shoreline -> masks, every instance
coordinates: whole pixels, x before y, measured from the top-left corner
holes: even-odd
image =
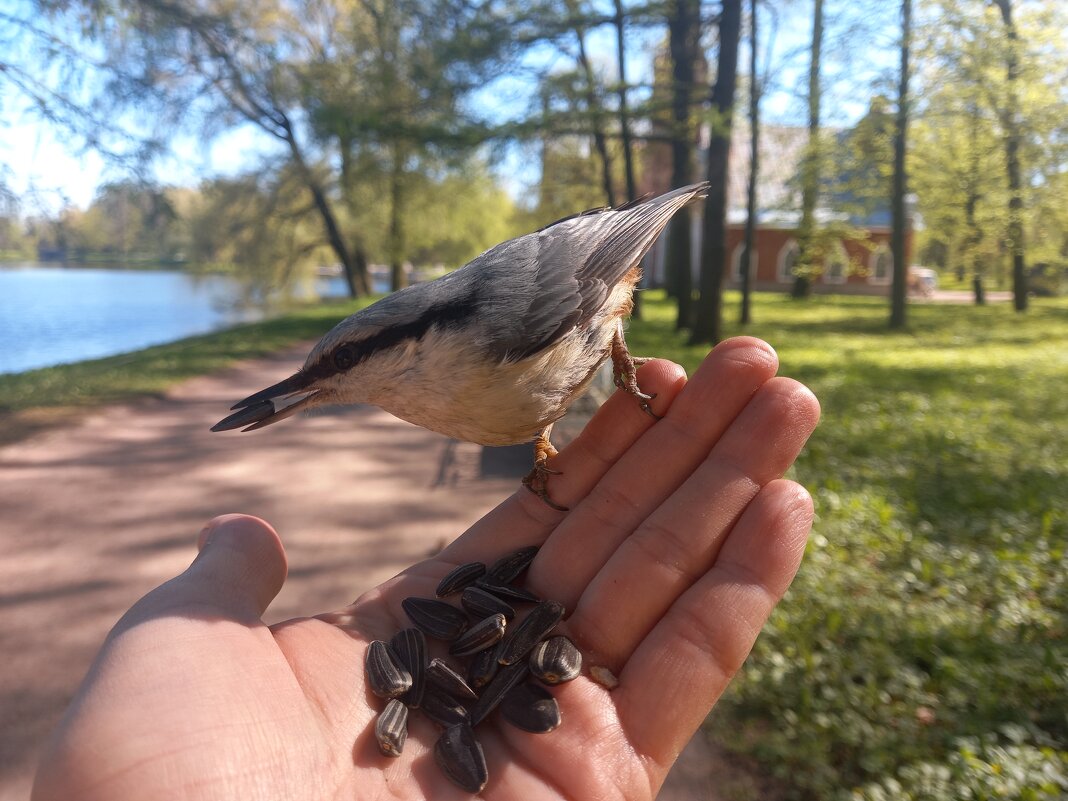
[[[115,403],[126,403],[158,397],[179,382],[211,373],[240,361],[270,355],[302,341],[315,340],[341,319],[371,302],[373,297],[359,300],[319,303],[263,321],[248,323],[112,356],[0,375],[0,445],[12,444],[33,435],[76,420],[88,410]]]

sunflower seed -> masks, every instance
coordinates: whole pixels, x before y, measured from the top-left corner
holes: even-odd
[[[375,734],[380,751],[386,756],[399,757],[403,750],[407,737],[407,730],[408,708],[398,699],[392,699],[378,716],[375,726]]]
[[[470,686],[475,690],[480,690],[490,683],[498,671],[499,665],[497,658],[497,648],[494,647],[474,655],[468,669],[467,679]]]
[[[455,698],[475,700],[478,696],[463,677],[441,659],[435,658],[430,663],[426,671],[428,686],[432,686]]]
[[[443,578],[436,589],[436,596],[444,597],[467,587],[486,573],[486,565],[480,562],[473,562],[456,567]]]
[[[563,605],[554,601],[545,601],[538,604],[523,621],[511,628],[499,647],[498,660],[504,665],[509,665],[519,660],[523,660],[528,654],[561,620],[565,611]]]
[[[384,698],[395,698],[405,693],[412,685],[412,677],[399,663],[398,659],[391,649],[384,641],[376,640],[369,644],[366,654],[365,665],[367,678],[370,688],[374,694]]]
[[[401,666],[408,670],[412,680],[411,688],[400,698],[409,707],[419,707],[423,694],[425,685],[427,658],[427,646],[425,636],[419,628],[406,628],[394,635],[390,642],[390,646],[397,657]]]
[[[424,695],[422,713],[432,721],[446,727],[461,723],[469,723],[469,715],[467,710],[460,702],[446,694],[439,691],[435,688],[428,688]]]
[[[476,586],[489,592],[498,597],[510,602],[514,601],[536,603],[540,601],[539,597],[525,589],[514,585],[497,581],[484,576],[476,581]]]
[[[491,593],[478,587],[469,587],[464,590],[460,600],[463,607],[474,619],[481,619],[498,613],[503,614],[506,620],[512,620],[516,613],[514,608],[507,603]]]
[[[531,563],[539,550],[539,546],[528,546],[502,557],[493,563],[486,571],[487,577],[504,584],[510,583],[522,573]]]
[[[582,659],[580,651],[566,636],[554,636],[542,641],[535,646],[529,657],[529,665],[532,675],[546,684],[554,685],[573,680],[581,673]]]
[[[487,649],[495,645],[504,637],[506,626],[506,620],[504,614],[494,614],[476,624],[455,640],[449,650],[453,656],[467,656]]]
[[[465,631],[468,625],[467,616],[460,610],[442,601],[431,599],[410,597],[402,600],[402,607],[411,621],[427,635],[438,639],[450,641],[455,639]]]
[[[556,700],[548,690],[539,685],[527,682],[516,686],[506,694],[500,705],[502,717],[513,725],[528,732],[543,733],[551,731],[560,725],[561,719],[560,710]]]
[[[470,710],[471,725],[476,726],[490,714],[512,688],[525,679],[528,674],[528,668],[525,660],[510,665],[501,667],[494,678],[483,691],[479,699]]]
[[[463,723],[447,727],[435,745],[435,760],[447,777],[464,790],[471,793],[478,793],[484,788],[488,780],[488,771],[482,746],[476,739],[470,725]]]

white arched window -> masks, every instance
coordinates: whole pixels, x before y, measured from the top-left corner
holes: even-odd
[[[744,242],[737,244],[732,254],[731,259],[730,277],[733,282],[740,284],[742,280],[741,265],[745,248]],[[753,252],[749,260],[749,272],[751,281],[756,273],[756,269],[758,253],[754,243]]]
[[[798,262],[800,255],[800,250],[799,246],[795,240],[790,239],[783,247],[779,253],[777,267],[777,281],[785,283],[792,283],[794,280],[794,269]]]
[[[875,249],[870,256],[870,260],[868,282],[874,284],[886,284],[890,283],[893,271],[893,256],[892,252],[888,246],[884,244]]]
[[[825,282],[831,284],[841,284],[846,282],[848,274],[849,261],[848,256],[844,247],[841,243],[836,243],[831,247],[826,259],[823,276]]]

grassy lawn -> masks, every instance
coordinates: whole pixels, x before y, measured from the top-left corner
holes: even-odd
[[[756,757],[799,799],[1048,799],[1068,797],[1068,473],[1068,302],[1039,300],[1028,314],[1018,317],[1009,306],[911,306],[908,332],[888,333],[885,302],[858,298],[820,298],[801,303],[783,297],[760,296],[748,332],[775,345],[785,373],[813,387],[824,408],[823,420],[792,473],[815,495],[818,520],[801,573],[709,727],[727,746]],[[671,309],[654,293],[627,338],[634,352],[670,356],[692,369],[704,354],[670,331]],[[736,298],[730,297],[727,317],[736,319]]]

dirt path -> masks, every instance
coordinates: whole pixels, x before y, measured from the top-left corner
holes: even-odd
[[[193,555],[196,533],[206,520],[221,512],[242,511],[269,519],[283,536],[291,567],[286,585],[266,615],[269,621],[335,608],[441,547],[513,490],[515,477],[481,478],[479,447],[454,443],[369,407],[330,412],[271,429],[271,436],[211,434],[208,429],[235,399],[286,376],[307,350],[303,347],[182,384],[160,400],[93,411],[82,424],[50,431],[0,449],[0,740],[0,801],[27,799],[40,746],[62,712],[109,628],[140,595],[184,569]],[[712,800],[711,779],[701,768],[712,754],[699,736],[660,798]]]

